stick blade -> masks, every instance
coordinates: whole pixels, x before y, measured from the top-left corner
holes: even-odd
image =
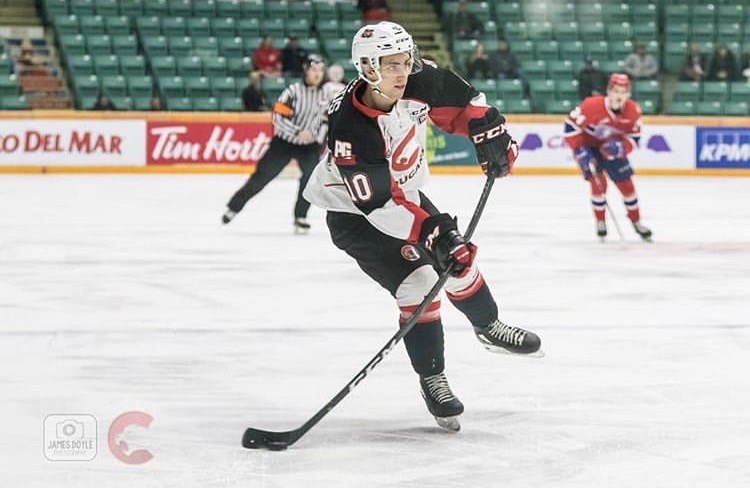
[[[285,450],[290,445],[298,440],[292,436],[292,432],[277,432],[261,430],[260,429],[248,428],[245,432],[242,439],[242,446],[249,449]]]

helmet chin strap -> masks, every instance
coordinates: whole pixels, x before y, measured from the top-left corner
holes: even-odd
[[[379,71],[373,68],[372,67],[372,71],[377,75],[377,79],[374,81],[369,80],[365,75],[360,77],[373,88],[373,92],[386,99],[390,103],[395,103],[398,101],[386,95],[379,87],[383,80],[381,75]]]

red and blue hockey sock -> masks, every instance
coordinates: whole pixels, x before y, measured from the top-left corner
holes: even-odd
[[[598,173],[593,176],[589,180],[591,187],[591,201],[592,207],[596,220],[601,221],[605,220],[606,198],[607,180],[603,173]]]
[[[616,185],[621,193],[622,194],[624,203],[627,210],[627,216],[632,222],[636,222],[640,220],[640,214],[637,194],[634,187],[634,184],[631,178],[617,182]]]

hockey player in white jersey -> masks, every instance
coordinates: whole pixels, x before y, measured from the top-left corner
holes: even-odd
[[[327,222],[334,244],[355,259],[363,271],[389,291],[396,300],[402,323],[414,311],[438,278],[438,273],[453,264],[453,275],[444,286],[448,299],[469,319],[481,344],[491,351],[527,355],[540,355],[540,340],[537,334],[502,323],[498,317],[498,309],[488,286],[474,261],[477,249],[474,244],[464,241],[453,217],[438,210],[420,190],[429,174],[425,154],[425,131],[428,117],[442,130],[472,138],[482,167],[501,177],[508,174],[518,153],[518,147],[507,132],[504,117],[494,108],[486,105],[484,96],[451,71],[423,64],[411,37],[400,25],[388,21],[362,27],[354,36],[351,57],[360,76],[329,104],[328,155],[314,170],[304,194],[308,201],[327,210]],[[417,324],[403,339],[413,367],[419,376],[422,394],[428,408],[441,426],[453,430],[459,430],[458,416],[464,408],[449,386],[444,371],[444,346],[439,299],[430,305]]]

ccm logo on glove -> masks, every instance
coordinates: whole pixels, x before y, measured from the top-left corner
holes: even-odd
[[[493,127],[485,132],[473,135],[472,134],[472,139],[475,144],[479,144],[486,140],[493,139],[497,137],[506,132],[505,124]]]

